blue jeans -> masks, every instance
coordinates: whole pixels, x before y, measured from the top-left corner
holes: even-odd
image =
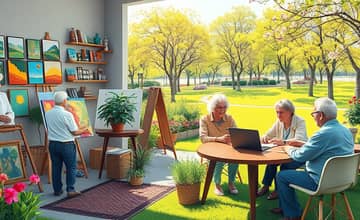
[[[50,141],[49,148],[50,155],[52,162],[52,183],[54,192],[61,192],[63,184],[62,183],[62,167],[64,162],[66,169],[66,191],[69,192],[75,191],[74,185],[76,178],[76,148],[74,142],[68,142],[64,143],[55,141]]]
[[[224,162],[216,162],[214,173],[214,182],[217,184],[221,184],[221,177],[223,168],[225,164]],[[228,163],[228,181],[229,183],[233,183],[235,180],[236,175],[238,168],[239,165],[238,164],[234,164]]]
[[[262,182],[263,185],[267,186],[271,186],[273,180],[275,180],[275,178],[277,171],[277,166],[279,165],[267,165],[265,171]],[[300,167],[305,164],[303,162],[291,161],[293,162],[281,164],[280,166],[280,170],[296,169]],[[276,183],[275,185],[275,190],[276,188]]]
[[[297,185],[313,191],[317,188],[318,184],[309,176],[307,172],[303,171],[291,170],[283,170],[278,173],[276,177],[276,181],[277,189],[279,196],[279,207],[282,208],[285,217],[298,217],[302,215],[302,209],[297,199],[295,189],[289,186],[289,184],[295,184]]]

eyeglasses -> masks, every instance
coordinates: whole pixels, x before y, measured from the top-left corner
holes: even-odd
[[[321,112],[322,111],[315,111],[310,114],[312,115],[310,116],[315,117],[315,114],[317,114]]]
[[[215,108],[220,110],[228,108],[225,106],[219,106],[221,105],[215,107]]]

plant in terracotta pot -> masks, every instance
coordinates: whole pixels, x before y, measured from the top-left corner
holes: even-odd
[[[143,183],[143,179],[145,175],[145,166],[150,162],[151,156],[151,149],[147,148],[144,148],[140,145],[138,145],[136,149],[133,153],[133,156],[131,166],[128,173],[130,181],[129,181],[131,185],[142,185]]]
[[[344,116],[348,119],[347,120],[352,127],[349,128],[353,135],[355,141],[356,134],[358,130],[357,126],[360,124],[360,99],[357,99],[356,96],[354,96],[347,102],[349,103],[349,107],[346,111]]]
[[[187,159],[189,160],[178,161],[171,165],[171,172],[174,180],[176,184],[178,199],[180,204],[185,205],[189,205],[197,203],[199,201],[200,189],[200,185],[204,178],[206,174],[206,164],[201,164],[198,160],[192,159]]]
[[[134,115],[133,115],[136,110],[136,104],[132,100],[137,97],[133,94],[129,96],[122,93],[116,94],[118,93],[110,92],[112,96],[108,97],[105,101],[105,103],[101,105],[98,109],[98,118],[105,120],[106,127],[107,126],[111,125],[113,131],[119,131],[123,130],[125,124],[130,123],[135,121]]]

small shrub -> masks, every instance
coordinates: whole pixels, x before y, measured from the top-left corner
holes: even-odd
[[[269,85],[276,85],[276,80],[269,80]]]
[[[171,172],[174,180],[176,184],[194,184],[199,183],[203,181],[206,173],[206,168],[205,164],[202,164],[198,161],[194,159],[190,160],[186,160],[175,162],[171,167]]]

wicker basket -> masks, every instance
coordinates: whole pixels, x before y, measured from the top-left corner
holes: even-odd
[[[189,205],[197,203],[199,201],[200,189],[200,183],[196,183],[198,184],[178,184],[176,185],[178,198],[180,204],[185,205]]]
[[[45,147],[43,146],[32,146],[31,145],[30,150],[32,156],[33,162],[34,162],[37,169],[38,173],[43,174],[39,172],[41,172],[43,168],[42,166],[44,165],[44,160],[45,160],[47,155],[46,154]],[[45,166],[44,172],[46,172],[48,171],[48,167],[46,163]]]

